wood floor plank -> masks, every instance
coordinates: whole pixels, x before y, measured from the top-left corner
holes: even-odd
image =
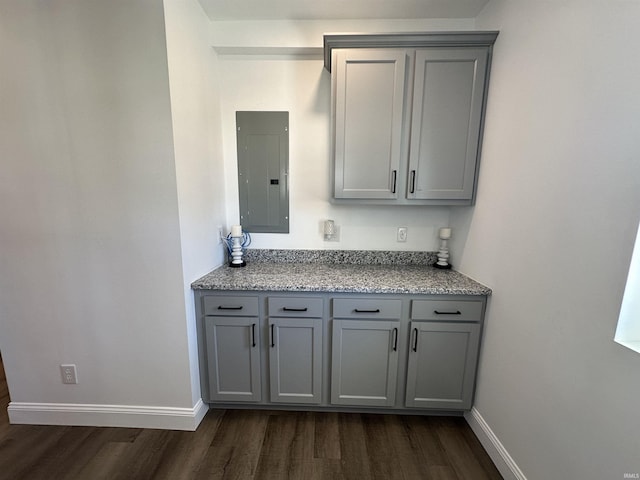
[[[397,458],[404,478],[408,480],[416,479],[427,480],[432,478],[427,462],[424,460],[420,442],[414,437],[410,436],[408,430],[404,417],[396,415],[385,415],[384,420],[389,442]]]
[[[403,416],[402,418],[409,437],[412,443],[419,445],[419,449],[423,461],[428,467],[437,466],[448,466],[449,461],[446,455],[438,437],[429,422],[429,417],[417,416]]]
[[[432,480],[466,480],[457,476],[453,467],[449,466],[443,466],[438,465],[429,467],[429,475]],[[475,480],[475,476],[471,478]]]
[[[267,426],[258,464],[254,479],[263,479],[280,478],[285,479],[312,478],[314,469],[314,439],[315,423],[313,414],[309,412],[292,412],[288,415],[274,415],[270,416]]]
[[[94,457],[82,467],[77,474],[71,474],[66,477],[70,480],[90,479],[95,480],[108,480],[114,477],[114,473],[122,468],[122,460],[126,455],[131,446],[130,444],[122,442],[108,442],[103,444]]]
[[[11,429],[9,434],[0,443],[0,451],[3,453],[0,456],[0,471],[9,479],[29,478],[29,473],[42,459],[43,454],[51,448],[71,427],[60,427],[53,430],[43,426],[37,426],[25,425],[24,428],[16,429]],[[24,454],[28,451],[28,455]]]
[[[398,457],[394,449],[386,427],[385,416],[378,414],[362,415],[364,427],[367,452],[372,478],[380,480],[401,480],[405,477]]]
[[[178,432],[168,446],[155,473],[154,480],[188,480],[196,478],[202,464],[215,435],[224,413],[222,410],[210,410],[201,423],[196,432]]]
[[[456,420],[434,417],[430,419],[430,423],[441,443],[452,467],[460,479],[472,478],[475,480],[487,480],[490,478],[471,450],[464,436],[461,432],[461,423],[463,419]]]
[[[314,447],[314,457],[320,459],[340,459],[341,455],[340,450],[340,439],[339,418],[338,413],[332,412],[317,412],[315,416]],[[329,461],[328,465],[332,464]]]
[[[48,480],[52,478],[60,478],[64,476],[70,465],[79,461],[76,455],[78,451],[82,451],[82,448],[94,430],[92,427],[71,427],[62,435],[56,443],[51,445],[41,456],[36,464],[23,473],[23,478],[30,480]]]
[[[255,473],[263,442],[269,416],[267,412],[242,410],[238,411],[229,410],[224,415],[212,442],[208,450],[203,464],[199,470],[196,479],[252,479]]]
[[[342,463],[340,459],[319,458],[315,458],[313,462],[313,473],[309,480],[344,480],[345,478],[342,471]]]
[[[372,477],[367,450],[364,430],[361,414],[349,414],[343,413],[339,415],[341,462],[343,475],[345,479],[364,480],[371,479]]]
[[[115,480],[126,480],[130,479],[143,480],[148,480],[153,479],[153,475],[164,453],[171,438],[177,432],[166,430],[143,430],[134,442],[110,442],[109,445],[114,447],[114,451],[118,451],[119,459],[118,466],[111,469],[109,478]]]
[[[467,425],[461,425],[460,428],[461,432],[470,448],[474,456],[479,462],[489,478],[493,480],[501,480],[502,477],[495,465],[485,450],[480,441],[474,434],[472,429]]]
[[[60,479],[69,480],[92,478],[93,475],[88,475],[83,473],[89,464],[96,461],[96,458],[105,446],[111,443],[122,444],[124,449],[128,443],[132,443],[142,430],[139,429],[98,427],[72,427],[75,428],[86,428],[90,430],[90,434],[84,440],[81,446],[73,451],[71,456],[65,461],[61,461],[58,468]],[[108,457],[103,455],[103,457],[108,463]],[[100,471],[105,469],[98,464]]]

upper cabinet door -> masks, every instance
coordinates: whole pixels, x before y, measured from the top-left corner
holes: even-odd
[[[398,199],[398,183],[401,179],[400,166],[404,98],[405,92],[406,50],[340,49],[335,51],[333,72],[334,110],[335,198],[370,199]]]
[[[414,89],[409,164],[409,183],[406,198],[432,200],[473,200],[478,160],[488,54],[488,48],[468,48],[429,48],[417,50],[415,58]]]

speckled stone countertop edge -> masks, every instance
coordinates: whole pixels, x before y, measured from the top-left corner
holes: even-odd
[[[357,287],[315,286],[311,285],[307,286],[294,287],[286,285],[226,285],[206,286],[196,281],[192,285],[192,289],[201,291],[212,290],[234,292],[242,292],[246,291],[259,292],[296,292],[319,293],[345,293],[368,294],[424,295],[449,295],[472,296],[489,296],[493,293],[488,287],[473,289],[438,287],[408,288],[379,287],[366,289]]]
[[[397,264],[334,262],[320,262],[316,256],[314,261],[303,262],[283,261],[270,261],[267,256],[261,256],[259,261],[247,259],[247,267],[234,268],[224,265],[216,269],[192,283],[191,288],[196,290],[245,291],[285,292],[352,293],[439,295],[491,295],[491,289],[455,270],[439,270],[428,264]],[[338,258],[353,258],[353,255],[341,257],[339,253],[330,253]],[[287,254],[285,258],[290,259],[296,257]]]

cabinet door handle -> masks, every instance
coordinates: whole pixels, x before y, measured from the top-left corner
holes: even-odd
[[[220,305],[216,308],[218,308],[218,310],[239,310],[243,309],[243,306],[230,306]]]
[[[459,310],[454,312],[455,311],[446,312],[448,311],[442,311],[434,310],[434,314],[439,315],[461,315],[461,313]]]
[[[415,184],[416,174],[416,170],[412,170],[411,173],[410,188],[410,192],[412,195],[415,191]]]
[[[283,311],[294,312],[305,312],[309,309],[307,307],[299,308],[283,307],[282,309]]]
[[[414,327],[413,332],[415,336],[414,339],[413,351],[416,352],[417,352],[418,340],[418,329]]]
[[[360,309],[356,308],[354,311],[357,313],[380,313],[380,309]]]
[[[397,174],[397,170],[393,170],[392,173],[392,193],[395,194],[396,192],[396,186]]]
[[[394,338],[393,351],[397,351],[398,337],[398,329],[397,327],[393,329],[394,334]]]
[[[255,347],[256,347],[255,329],[256,325],[254,322],[252,325],[252,346]]]
[[[272,348],[275,347],[274,329],[275,324],[271,324],[271,346]]]

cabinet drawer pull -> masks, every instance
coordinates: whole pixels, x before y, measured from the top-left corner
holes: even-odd
[[[453,311],[447,312],[449,311],[442,311],[434,310],[434,314],[441,315],[461,315],[461,313],[459,310],[454,312]]]
[[[397,351],[398,337],[398,328],[394,328],[393,330],[394,334],[394,338],[393,351]]]
[[[415,334],[413,349],[414,352],[417,352],[418,338],[418,330],[419,329],[415,328],[413,330],[414,336]]]
[[[239,310],[243,309],[243,306],[227,306],[221,305],[216,308],[219,310]]]
[[[276,324],[271,324],[271,346],[272,348],[275,347],[274,329],[275,325]]]
[[[360,309],[356,308],[354,311],[357,313],[380,313],[380,309]]]
[[[304,312],[308,311],[308,309],[307,307],[299,308],[283,307],[282,309],[283,311],[294,312]]]
[[[254,322],[252,325],[252,346],[255,347],[256,347],[255,329],[256,325]]]
[[[411,173],[410,188],[410,192],[412,195],[415,191],[415,184],[416,174],[416,170],[412,170]]]
[[[398,171],[394,170],[392,172],[392,193],[395,194],[396,192],[396,188],[397,172]]]

